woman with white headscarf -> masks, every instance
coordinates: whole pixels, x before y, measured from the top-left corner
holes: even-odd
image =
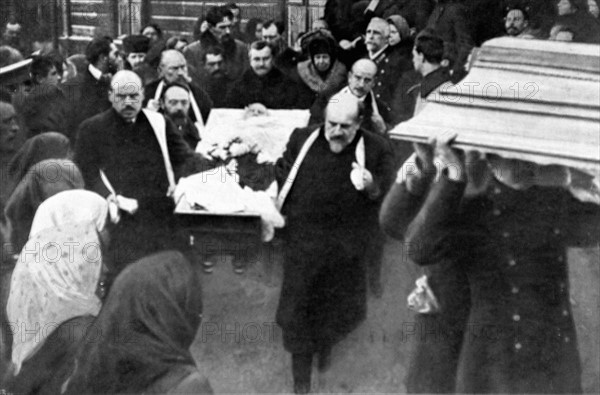
[[[64,364],[72,363],[74,351],[79,341],[94,335],[92,323],[102,304],[97,292],[102,272],[102,247],[108,210],[106,200],[96,193],[83,190],[68,190],[50,197],[39,206],[33,221],[29,239],[23,248],[13,272],[7,310],[14,334],[12,354],[15,375],[8,383],[9,392],[31,394],[60,392],[60,380],[55,374]]]

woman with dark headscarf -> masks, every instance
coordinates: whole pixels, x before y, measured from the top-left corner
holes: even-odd
[[[315,95],[331,93],[336,92],[346,84],[347,76],[346,67],[337,58],[337,45],[334,38],[327,30],[321,29],[308,35],[304,40],[308,40],[307,47],[309,59],[298,63],[297,68],[297,72],[300,79]]]
[[[202,310],[200,279],[194,269],[181,253],[169,251],[148,256],[130,265],[120,273],[111,289],[100,314],[95,322],[95,327],[102,336],[92,341],[82,343],[75,364],[76,368],[64,385],[67,394],[111,393],[212,393],[208,380],[199,373],[189,349],[199,328]]]
[[[70,147],[68,138],[60,133],[52,132],[48,132],[28,139],[14,155],[8,163],[8,173],[6,178],[2,182],[1,198],[2,202],[6,203],[17,185],[23,178],[31,166],[43,160],[67,158],[69,154]],[[5,215],[2,211],[1,215]]]
[[[59,192],[72,189],[84,189],[84,183],[83,178],[75,163],[68,159],[48,159],[35,164],[30,167],[9,198],[5,210],[5,215],[9,225],[10,233],[10,241],[14,252],[21,251],[28,238],[32,222],[37,209],[43,201]]]
[[[411,36],[411,31],[408,23],[405,18],[399,15],[393,15],[387,18],[387,23],[388,21],[390,29],[389,44],[389,51],[397,52],[399,56],[405,59],[408,64],[412,65],[412,52],[414,41]]]
[[[65,135],[55,132],[46,132],[38,135],[27,140],[15,155],[11,161],[8,169],[10,179],[16,185],[24,176],[31,166],[46,159],[63,159],[69,157],[70,149],[70,141]]]

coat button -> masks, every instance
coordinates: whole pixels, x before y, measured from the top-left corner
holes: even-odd
[[[494,194],[498,195],[499,194],[501,193],[501,189],[497,187],[495,187],[494,190]]]
[[[520,317],[521,319],[520,315],[516,314],[514,314],[512,318],[513,320],[513,321],[517,322],[520,321]]]
[[[385,70],[381,70],[381,74],[384,74],[385,72]]]
[[[511,266],[515,266],[516,264],[516,260],[512,259],[510,259],[508,263],[510,267]]]
[[[378,81],[377,86],[381,86],[382,84],[383,83],[379,82]]]
[[[570,342],[570,338],[567,336],[565,336],[564,341],[565,343],[569,343]]]
[[[567,317],[569,316],[569,312],[567,310],[563,310],[562,313],[563,316]]]
[[[519,292],[519,288],[515,286],[514,285],[511,289],[511,293],[514,294],[518,294]]]
[[[520,350],[522,348],[522,344],[520,343],[516,343],[514,346],[516,350]]]
[[[561,232],[559,228],[554,228],[553,232],[555,235],[559,235]]]
[[[376,98],[380,98],[380,94],[376,94]]]
[[[510,233],[508,232],[503,232],[502,235],[505,239],[506,238],[510,237]]]
[[[563,256],[561,254],[557,259],[558,262],[563,262],[564,260]]]
[[[493,211],[493,215],[496,216],[500,216],[501,212],[499,209],[494,209]]]

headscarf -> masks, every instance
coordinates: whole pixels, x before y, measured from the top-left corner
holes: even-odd
[[[400,15],[392,15],[387,18],[387,22],[394,24],[399,33],[401,41],[404,41],[410,38],[411,34],[409,25],[405,18]]]
[[[105,227],[108,214],[108,205],[106,200],[101,196],[94,192],[81,189],[60,192],[41,203],[34,217],[31,227],[30,236],[33,236],[44,229],[63,226],[65,224],[85,222],[94,224],[98,232],[101,232]]]
[[[168,372],[177,367],[195,364],[189,350],[200,324],[202,308],[200,281],[194,269],[180,252],[166,251],[146,257],[130,265],[120,273],[113,285],[95,325],[97,332],[103,335],[83,343],[77,357],[75,370],[66,383],[66,394],[97,393],[141,393]]]
[[[20,335],[13,338],[12,360],[18,373],[23,363],[40,349],[49,335],[61,324],[75,317],[87,315],[97,315],[102,304],[95,292],[101,273],[102,257],[98,233],[104,226],[108,210],[106,201],[99,195],[88,191],[67,191],[55,195],[41,204],[35,216],[33,229],[39,229],[31,235],[23,249],[13,272],[7,310],[9,321],[18,327]]]
[[[30,168],[12,193],[6,205],[5,214],[11,228],[10,241],[14,250],[19,251],[23,248],[29,235],[32,223],[36,210],[43,201],[59,192],[74,189],[84,189],[84,180],[75,163],[67,159],[50,159],[39,162]]]
[[[63,159],[68,158],[70,149],[70,142],[68,138],[62,134],[55,132],[46,132],[38,135],[27,140],[14,156],[9,165],[9,177],[15,186],[26,174],[30,167],[46,159]]]

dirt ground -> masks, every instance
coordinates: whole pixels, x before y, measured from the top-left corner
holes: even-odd
[[[231,261],[231,247],[209,259],[215,263],[212,274],[203,274],[204,306],[203,322],[192,350],[199,367],[209,378],[215,393],[286,393],[292,390],[291,364],[290,355],[283,349],[280,329],[274,323],[281,281],[281,269],[280,246],[276,245],[248,255],[249,266],[243,274],[234,273]],[[331,369],[321,374],[314,367],[312,390],[319,393],[405,393],[404,379],[412,346],[411,337],[403,328],[408,328],[414,317],[406,307],[406,298],[416,277],[420,274],[419,269],[404,262],[402,244],[388,240],[385,249],[383,271],[384,294],[381,299],[369,298],[367,320],[345,340],[333,349]],[[600,301],[599,250],[588,250],[572,250],[569,255],[574,315],[577,323],[581,357],[584,373],[582,380],[586,393],[600,393]]]

